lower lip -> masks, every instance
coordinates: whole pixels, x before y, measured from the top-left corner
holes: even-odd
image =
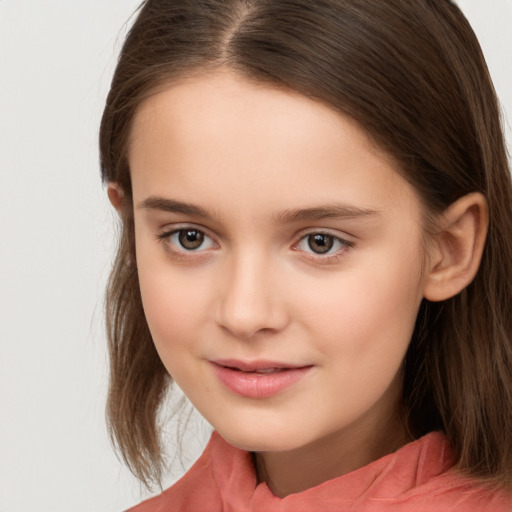
[[[285,369],[271,373],[244,372],[212,363],[215,372],[220,381],[229,389],[233,392],[244,397],[258,399],[268,398],[277,394],[301,380],[311,370],[312,366]]]

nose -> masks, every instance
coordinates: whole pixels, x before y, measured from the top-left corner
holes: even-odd
[[[281,292],[282,288],[277,269],[262,258],[258,258],[253,255],[233,259],[227,269],[219,293],[219,299],[217,321],[220,326],[234,336],[241,339],[251,339],[257,335],[265,333],[269,334],[278,332],[284,329],[288,323],[289,319],[286,301]]]

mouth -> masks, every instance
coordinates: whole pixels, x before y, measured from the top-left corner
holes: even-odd
[[[246,362],[234,360],[215,360],[210,362],[218,379],[226,387],[232,392],[241,396],[254,399],[268,398],[281,392],[297,383],[305,377],[313,367],[312,365],[299,365],[270,361],[260,361]]]

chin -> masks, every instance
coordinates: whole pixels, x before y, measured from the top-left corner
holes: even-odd
[[[295,435],[285,429],[281,428],[277,431],[273,429],[266,428],[266,429],[253,426],[247,431],[239,427],[235,432],[228,429],[216,429],[219,434],[230,444],[242,450],[253,452],[271,452],[288,451],[296,449],[309,443],[311,439],[302,439],[299,435]]]
[[[255,452],[272,452],[289,451],[299,447],[289,443],[281,442],[274,440],[271,441],[260,437],[256,439],[252,439],[242,438],[238,435],[237,438],[228,437],[219,432],[222,437],[233,446],[246,451]]]

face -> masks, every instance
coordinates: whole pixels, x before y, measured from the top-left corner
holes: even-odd
[[[133,188],[137,262],[144,308],[156,348],[168,371],[205,418],[233,445],[256,451],[294,450],[329,436],[349,438],[355,432],[370,432],[390,421],[400,393],[400,370],[423,295],[421,205],[410,185],[399,175],[392,160],[377,149],[357,124],[324,106],[294,93],[247,82],[228,72],[188,79],[153,96],[140,107],[134,122],[129,154]]]

